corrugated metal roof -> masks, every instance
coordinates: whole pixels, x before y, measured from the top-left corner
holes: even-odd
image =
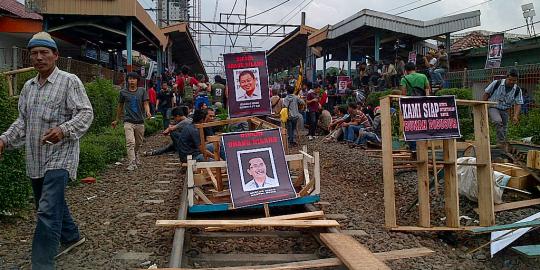
[[[366,26],[414,36],[424,38],[428,38],[448,33],[459,31],[480,25],[480,10],[435,19],[427,21],[414,20],[407,18],[384,13],[367,9],[364,9],[357,13],[334,25],[330,26],[328,34],[328,39],[334,39],[351,32],[359,28]]]
[[[3,11],[6,11],[17,17],[23,18],[25,19],[42,20],[42,16],[36,13],[31,12],[27,12],[24,5],[15,0],[1,0],[0,3],[0,14],[2,10]]]

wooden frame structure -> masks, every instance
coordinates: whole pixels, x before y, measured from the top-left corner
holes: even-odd
[[[428,155],[428,144],[432,141],[417,141],[417,160],[409,162],[416,165],[418,180],[418,196],[419,222],[418,226],[401,226],[397,225],[395,195],[394,162],[392,154],[392,120],[390,110],[392,100],[398,99],[403,96],[395,95],[391,95],[381,98],[381,126],[383,161],[384,198],[385,212],[385,227],[394,230],[415,231],[430,230],[434,231],[441,230],[467,230],[471,228],[460,226],[458,183],[457,176],[457,160],[456,139],[443,139],[443,161],[431,160],[433,167],[443,165],[445,183],[444,188],[444,196],[446,219],[446,227],[432,227],[430,216],[429,160]],[[471,165],[477,167],[478,191],[478,205],[480,221],[480,226],[489,226],[494,225],[495,221],[493,197],[493,186],[489,136],[488,105],[495,103],[484,101],[462,100],[456,100],[457,105],[471,106],[474,114],[474,128],[476,155],[476,163]]]

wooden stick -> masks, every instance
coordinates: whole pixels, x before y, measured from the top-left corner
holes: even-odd
[[[307,212],[295,214],[284,215],[268,217],[263,218],[251,219],[252,220],[299,220],[316,219],[320,219],[324,217],[324,212],[322,211],[314,211],[310,212]],[[222,227],[209,227],[204,229],[207,231],[219,231],[223,229]]]
[[[220,226],[225,227],[265,227],[269,226],[302,228],[319,227],[338,227],[340,226],[338,222],[334,220],[156,220],[156,226],[161,227],[209,227],[213,226],[216,227]]]
[[[370,251],[364,246],[359,243],[351,236],[340,233],[321,233],[320,238],[347,267],[347,268],[352,270],[369,269],[377,269],[379,270],[390,269]]]
[[[536,199],[526,200],[514,202],[506,203],[494,206],[494,211],[497,212],[516,209],[523,208],[540,204],[540,197]]]

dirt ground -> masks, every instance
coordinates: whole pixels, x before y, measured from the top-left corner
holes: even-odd
[[[134,172],[126,171],[125,164],[113,165],[101,175],[96,184],[79,184],[68,188],[67,197],[73,216],[87,240],[83,245],[57,260],[57,269],[122,269],[145,268],[154,263],[160,267],[167,267],[173,235],[173,230],[154,227],[155,219],[176,219],[180,194],[184,176],[177,165],[178,160],[173,154],[153,157],[143,157],[143,167]],[[308,144],[308,152],[319,151],[321,155],[322,190],[321,199],[331,203],[322,210],[330,214],[343,214],[347,216],[347,220],[339,220],[342,229],[364,230],[368,235],[356,237],[358,241],[367,246],[373,253],[408,248],[425,247],[436,251],[430,256],[386,262],[393,269],[539,269],[540,260],[522,258],[509,250],[503,250],[491,260],[488,247],[472,255],[466,252],[488,241],[488,235],[476,235],[461,233],[454,235],[431,233],[411,233],[389,232],[383,228],[384,215],[381,159],[370,157],[358,148],[352,149],[338,143],[325,144],[320,137],[311,142],[302,140],[300,144]],[[30,269],[30,256],[32,235],[35,224],[33,209],[19,218],[7,217],[0,218],[0,269]],[[415,173],[403,173],[396,176],[399,215],[416,197],[416,182]],[[497,223],[510,223],[535,213],[538,209],[524,209],[497,214]],[[465,225],[474,225],[474,220],[478,218],[472,210],[474,204],[461,197],[461,214],[473,218]],[[157,135],[147,139],[144,149],[148,150],[166,143],[168,138]],[[515,243],[522,244],[540,243],[540,235],[534,232],[526,235]],[[409,214],[399,220],[400,224],[415,224],[418,211],[414,208]],[[440,201],[435,199],[432,206],[433,220],[442,218]],[[265,250],[280,250],[281,243],[265,242]],[[211,252],[215,249],[220,249],[219,243],[211,243],[204,252]],[[243,247],[245,253],[257,251]]]

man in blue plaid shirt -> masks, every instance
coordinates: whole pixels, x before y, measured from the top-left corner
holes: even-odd
[[[508,127],[509,115],[509,109],[513,107],[513,115],[512,120],[516,125],[519,121],[519,114],[521,110],[521,106],[523,103],[522,90],[517,86],[518,76],[518,72],[514,69],[510,69],[505,79],[497,80],[493,81],[484,91],[483,99],[487,101],[487,100],[498,103],[495,105],[490,105],[488,112],[490,121],[495,125],[496,129],[497,144],[504,145],[506,142],[506,136]]]
[[[27,175],[31,180],[37,211],[37,222],[32,245],[32,269],[54,269],[54,261],[55,257],[84,242],[77,226],[73,220],[65,199],[65,189],[69,178],[75,179],[79,160],[79,140],[87,131],[93,121],[93,110],[82,83],[77,76],[60,70],[56,65],[59,55],[57,47],[55,42],[48,33],[41,32],[34,35],[27,45],[30,52],[30,59],[38,75],[26,82],[19,97],[18,109],[19,115],[16,121],[0,137],[0,155],[7,148],[13,148],[25,146]],[[59,253],[58,244],[62,244],[64,251]]]

